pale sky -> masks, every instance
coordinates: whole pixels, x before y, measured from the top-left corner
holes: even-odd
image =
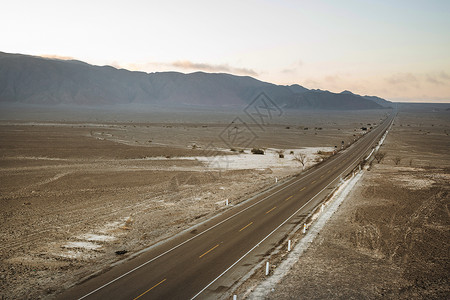
[[[436,0],[310,1],[250,1],[240,0],[218,1],[150,1],[146,0],[108,1],[84,1],[42,0],[38,1],[0,0],[0,52],[73,58],[97,65],[111,65],[128,69],[152,72],[173,70],[188,73],[196,71],[221,72],[251,76],[261,80],[279,84],[299,84],[308,88],[316,88],[338,92],[349,90],[359,94],[376,95],[393,101],[417,101],[450,102],[450,0]]]

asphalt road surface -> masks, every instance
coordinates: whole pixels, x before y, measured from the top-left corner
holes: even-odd
[[[395,114],[393,111],[386,120],[348,148],[315,167],[288,181],[277,185],[264,193],[228,209],[222,214],[204,223],[200,224],[190,231],[180,234],[165,242],[150,248],[134,258],[119,264],[102,274],[73,287],[61,295],[62,299],[214,299],[223,295],[233,283],[237,281],[268,253],[298,224],[302,224],[308,213],[318,205],[325,195],[338,184],[340,178],[348,174],[371,152],[372,148],[392,122]]]

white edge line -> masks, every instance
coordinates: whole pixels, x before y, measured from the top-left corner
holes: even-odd
[[[107,286],[122,278],[135,271],[148,264],[161,257],[174,250],[196,238],[218,226],[240,214],[265,200],[282,191],[294,184],[312,175],[326,166],[327,165],[323,165],[310,173],[305,175],[289,184],[283,187],[271,194],[265,197],[251,205],[237,212],[233,215],[225,219],[211,227],[177,245],[170,249],[147,261],[127,272],[108,282],[77,299],[79,300],[83,299],[93,294]]]
[[[276,231],[287,222],[294,216],[302,209],[314,199],[337,179],[340,177],[338,176],[320,191],[297,210],[290,216],[271,232],[265,237],[246,253],[235,262],[211,282],[199,292],[191,298],[191,300],[196,298],[198,296],[216,281],[232,268],[250,253],[263,242],[268,238]]]
[[[268,238],[276,231],[286,223],[302,209],[314,199],[334,182],[343,174],[353,165],[351,164],[333,180],[326,186],[316,194],[309,200],[297,210],[283,222],[265,237],[252,248],[241,257],[223,272],[206,286],[204,288],[191,298],[191,300],[195,299],[197,297],[204,291],[221,277],[238,263],[249,254],[257,247]],[[365,151],[355,160],[356,161],[360,159],[360,158],[364,156],[365,152]],[[374,140],[377,140],[379,136],[376,136],[378,137]]]
[[[77,299],[79,300],[83,299],[91,295],[122,278],[159,258],[183,245],[207,232],[236,216],[240,214],[270,197],[274,195],[296,183],[310,176],[325,167],[327,165],[323,165],[310,173],[297,180],[296,180],[280,189],[238,212],[202,232],[191,238],[166,251],[144,263],[108,282],[79,298]],[[207,288],[212,284],[253,250],[261,243],[276,231],[280,227],[285,224],[288,220],[325,189],[345,172],[351,166],[349,166],[335,179],[332,181],[323,189],[300,208],[292,215],[281,224],[275,229],[267,236],[231,266],[228,268],[221,274],[197,294],[191,299],[193,299],[203,292]],[[360,155],[359,159],[363,155]]]
[[[369,155],[364,159],[367,160],[371,157],[372,154],[375,150],[376,149],[372,149],[372,150]]]

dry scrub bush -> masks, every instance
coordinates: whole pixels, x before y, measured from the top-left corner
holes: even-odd
[[[257,148],[253,148],[251,151],[252,154],[257,154],[264,155],[264,150]]]
[[[381,152],[376,152],[374,156],[374,157],[377,161],[379,163],[381,162],[386,155],[386,153],[384,152],[379,151]]]
[[[304,168],[307,161],[307,157],[306,154],[302,153],[296,153],[298,154],[294,155],[294,160],[299,162],[302,166]]]

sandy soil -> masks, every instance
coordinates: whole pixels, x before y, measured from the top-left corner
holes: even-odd
[[[364,174],[362,179],[312,244],[277,287],[268,295],[268,299],[447,299],[450,295],[450,215],[449,210],[450,198],[449,194],[450,164],[450,140],[448,136],[450,125],[449,113],[401,111],[381,150],[387,154],[380,164],[374,163],[370,169]],[[393,161],[398,155],[402,158],[398,166]]]
[[[165,239],[226,209],[224,203],[227,198],[231,204],[242,201],[275,183],[275,178],[281,179],[301,171],[300,163],[294,161],[290,151],[307,153],[309,166],[320,159],[317,150],[329,151],[344,140],[346,144],[361,134],[359,128],[362,124],[378,122],[384,112],[355,116],[344,115],[333,119],[326,115],[321,118],[315,117],[317,130],[310,122],[307,129],[297,123],[269,126],[263,129],[253,128],[259,134],[251,146],[231,151],[219,137],[227,124],[172,123],[145,123],[133,124],[125,123],[27,122],[7,121],[0,124],[0,223],[0,296],[4,298],[52,298],[59,292],[88,276],[148,246]],[[265,156],[249,154],[252,147],[260,147],[266,150]],[[212,141],[216,146],[213,156],[204,154]],[[277,149],[284,149],[285,158],[279,158]],[[219,165],[215,162],[224,160],[229,163]]]

